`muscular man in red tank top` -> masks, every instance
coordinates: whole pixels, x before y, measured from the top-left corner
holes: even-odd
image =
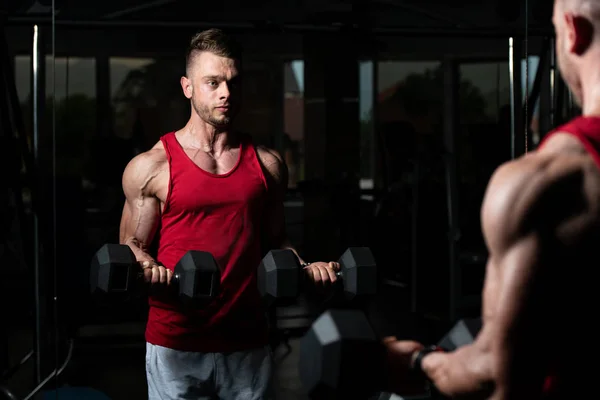
[[[241,55],[238,45],[220,30],[208,30],[193,37],[188,51],[185,76],[180,79],[183,93],[191,102],[191,118],[182,129],[164,135],[152,149],[135,157],[124,170],[122,185],[126,196],[120,231],[120,242],[131,246],[148,281],[157,286],[167,286],[176,263],[189,249],[211,252],[221,268],[221,288],[219,296],[202,310],[184,311],[165,296],[149,296],[150,308],[146,332],[147,347],[146,364],[150,400],[191,398],[266,399],[272,396],[270,352],[267,347],[267,323],[257,289],[256,274],[261,257],[261,238],[267,237],[269,248],[288,248],[294,250],[285,235],[283,198],[287,185],[287,167],[277,151],[254,145],[250,137],[231,130],[231,124],[239,108]],[[306,266],[306,274],[318,285],[328,285],[336,280],[337,263],[316,262]],[[151,254],[151,244],[157,244],[157,254]]]
[[[406,373],[416,367],[444,394],[454,398],[475,398],[499,400],[570,399],[596,397],[598,392],[594,378],[597,369],[584,365],[595,360],[598,331],[595,327],[597,284],[591,273],[596,268],[600,237],[600,0],[555,0],[553,22],[556,32],[556,47],[559,69],[582,111],[582,115],[549,133],[536,150],[499,167],[489,183],[482,208],[482,227],[489,253],[483,292],[483,328],[473,343],[450,353],[439,352],[414,342],[385,339],[389,356],[390,390],[400,394],[415,387],[414,375]]]

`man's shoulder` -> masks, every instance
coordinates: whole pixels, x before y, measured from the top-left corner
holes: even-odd
[[[247,132],[241,131],[236,131],[235,133],[238,140],[247,145],[251,145],[254,149],[259,160],[263,167],[277,167],[284,163],[284,159],[278,151],[266,145],[255,142],[251,134]]]
[[[133,166],[138,167],[148,168],[153,166],[167,161],[166,152],[163,145],[160,141],[150,149],[137,155],[130,160],[129,165]]]
[[[538,230],[555,230],[574,218],[587,218],[590,222],[598,220],[600,200],[600,175],[586,154],[568,153],[533,152],[520,158],[501,165],[492,176],[485,195],[482,210],[482,220],[486,231],[493,231],[508,238],[514,238]]]
[[[125,168],[123,175],[123,179],[124,183],[142,182],[146,180],[151,176],[156,175],[156,172],[164,168],[167,162],[167,158],[165,150],[161,142],[160,141],[150,149],[137,155],[131,159]]]
[[[283,158],[280,153],[276,150],[263,145],[256,145],[256,149],[257,155],[260,159],[263,164],[280,164],[284,162]]]
[[[256,145],[256,150],[257,156],[261,165],[267,174],[268,173],[274,180],[279,181],[285,179],[286,170],[286,166],[283,158],[280,153],[276,150],[262,145]]]

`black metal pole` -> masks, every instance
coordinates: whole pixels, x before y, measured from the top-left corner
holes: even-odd
[[[515,103],[516,99],[515,70],[515,61],[514,38],[511,37],[509,40],[509,87],[510,93],[511,115],[511,158],[515,158],[516,154],[515,145],[515,126],[516,128],[515,117],[516,107]]]
[[[444,75],[444,144],[446,185],[448,222],[449,266],[449,318],[451,322],[456,320],[462,296],[461,283],[462,274],[460,269],[458,241],[460,240],[459,212],[458,203],[458,183],[455,148],[456,134],[459,116],[458,112],[459,80],[458,66],[455,60],[445,60],[443,65]]]
[[[418,153],[418,146],[415,152],[415,157],[413,165],[412,195],[411,220],[411,284],[410,288],[411,300],[411,312],[416,313],[419,311],[418,306],[418,262],[419,260],[418,255],[419,247],[418,236],[419,232],[418,228],[419,218],[418,219],[419,210],[420,163]]]
[[[509,77],[511,104],[511,158],[514,159],[524,154],[525,150],[525,135],[524,128],[525,124],[523,112],[523,94],[521,78],[522,78],[521,64],[523,51],[523,45],[521,41],[514,38],[509,38]]]
[[[33,345],[34,357],[34,370],[35,384],[39,384],[42,379],[42,368],[41,364],[43,349],[43,342],[42,338],[43,332],[43,320],[45,316],[42,307],[42,289],[41,285],[42,279],[40,227],[40,217],[41,209],[39,177],[40,164],[39,151],[40,113],[40,105],[45,93],[43,85],[44,79],[44,52],[40,42],[39,31],[39,26],[35,25],[33,29],[32,77],[33,107],[32,119],[33,125],[33,152],[35,176],[35,181],[31,183],[36,189],[32,200],[33,204],[33,221],[34,285],[34,341]]]

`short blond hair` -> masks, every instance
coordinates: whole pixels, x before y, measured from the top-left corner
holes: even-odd
[[[230,36],[220,29],[208,29],[195,34],[192,38],[188,47],[186,55],[186,70],[188,70],[195,56],[201,52],[209,52],[221,57],[229,58],[241,62],[242,56],[241,46]]]

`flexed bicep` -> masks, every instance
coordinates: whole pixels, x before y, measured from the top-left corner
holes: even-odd
[[[156,232],[159,220],[160,213],[159,209],[160,205],[158,199],[151,197],[142,197],[144,196],[131,199],[127,198],[124,205],[122,215],[120,227],[120,242],[123,244],[132,244],[145,251],[152,241]]]
[[[161,171],[157,166],[156,158],[151,154],[143,153],[132,160],[126,168],[123,175],[122,184],[126,200],[124,204],[120,226],[120,243],[129,245],[139,261],[154,260],[147,252],[156,232],[160,219],[160,200],[155,196],[156,188],[155,183]]]

